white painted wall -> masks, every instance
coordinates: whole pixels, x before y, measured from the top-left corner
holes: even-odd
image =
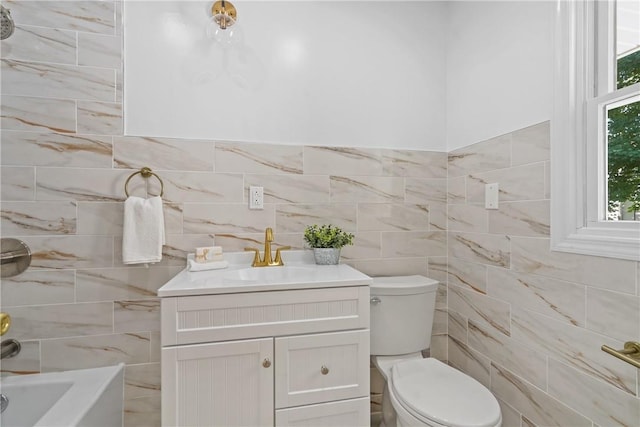
[[[476,1],[453,1],[448,3],[447,44],[447,127],[447,149],[450,151],[550,119],[552,111],[553,27],[555,12],[555,2],[535,1],[498,1],[494,2]]]
[[[204,37],[209,1],[127,1],[125,17],[125,125],[127,134],[222,140],[365,147],[383,147],[449,151],[550,119],[551,107],[553,58],[552,37],[555,6],[553,1],[452,1],[384,2],[368,1],[236,2],[245,43],[225,51]]]
[[[204,36],[207,8],[213,2],[191,1],[125,1],[125,134],[136,135],[339,146],[405,148],[446,151],[445,120],[445,2],[255,2],[237,0],[235,4],[244,35],[244,44],[224,51]]]

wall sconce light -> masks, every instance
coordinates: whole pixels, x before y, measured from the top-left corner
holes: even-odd
[[[222,0],[217,0],[212,6],[211,10],[212,18],[217,25],[218,25],[220,29],[224,30],[236,23],[237,17],[237,13],[236,9],[232,3],[228,1]]]
[[[223,45],[229,46],[238,42],[240,34],[239,33],[238,28],[232,29],[228,28],[235,24],[237,20],[237,12],[235,7],[231,2],[223,0],[216,0],[211,7],[211,21],[207,27],[207,33],[208,37],[215,40]]]

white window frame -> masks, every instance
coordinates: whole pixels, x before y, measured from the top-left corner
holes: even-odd
[[[595,34],[598,29],[601,36],[612,33],[612,7],[599,7],[598,26],[595,19],[595,2],[587,0],[557,0],[555,35],[554,108],[551,128],[551,250],[640,261],[640,222],[630,221],[605,221],[603,215],[606,210],[606,180],[600,177],[606,176],[606,107],[612,103],[631,98],[640,92],[640,83],[598,97],[598,88],[613,81],[606,73],[615,73],[615,66],[597,68],[596,61],[608,61],[615,52],[607,45],[605,37],[599,37],[597,47]],[[596,52],[600,52],[600,58],[596,58]]]

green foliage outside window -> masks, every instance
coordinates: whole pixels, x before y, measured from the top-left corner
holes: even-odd
[[[625,202],[630,202],[628,210],[632,212],[640,212],[640,102],[636,102],[610,110],[608,114],[608,183],[609,203],[610,207]],[[617,79],[617,87],[622,88],[640,82],[640,50],[618,60],[617,68],[618,72]]]

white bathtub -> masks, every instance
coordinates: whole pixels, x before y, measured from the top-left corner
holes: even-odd
[[[0,416],[0,426],[5,427],[29,427],[33,426],[50,427],[73,427],[77,426],[96,427],[121,427],[123,423],[124,364],[115,366],[99,368],[30,375],[4,377],[0,381],[0,392],[10,399],[7,408]]]

